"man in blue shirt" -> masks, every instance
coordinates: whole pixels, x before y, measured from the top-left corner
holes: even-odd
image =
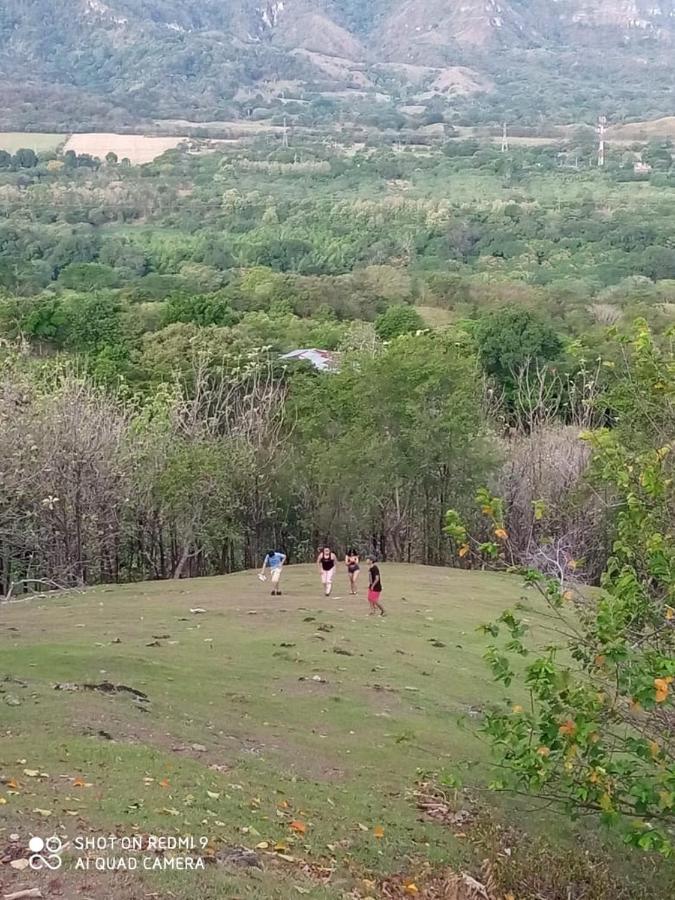
[[[260,574],[262,580],[264,580],[265,570],[269,568],[271,577],[272,587],[271,596],[281,596],[281,592],[279,586],[283,566],[287,558],[285,554],[279,551],[270,550],[265,557]]]

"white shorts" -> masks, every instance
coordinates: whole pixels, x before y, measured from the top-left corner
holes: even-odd
[[[322,570],[321,575],[321,580],[324,585],[332,584],[335,572],[336,567],[334,567],[329,570]]]
[[[273,584],[278,584],[281,577],[282,571],[282,567],[276,567],[271,570],[271,580]]]

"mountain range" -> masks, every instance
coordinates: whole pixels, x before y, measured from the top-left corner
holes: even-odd
[[[0,12],[0,127],[74,127],[75,121],[126,124],[178,117],[197,122],[250,115],[252,109],[321,98],[339,105],[353,101],[412,106],[444,101],[466,116],[472,107],[482,119],[498,121],[505,105],[527,106],[528,90],[531,97],[530,119],[552,117],[558,106],[560,119],[570,118],[575,103],[594,115],[593,103],[610,105],[620,97],[623,116],[639,112],[672,113],[673,65],[675,50],[675,0],[3,0]],[[538,108],[537,94],[548,92]]]

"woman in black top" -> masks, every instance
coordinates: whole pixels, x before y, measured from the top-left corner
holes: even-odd
[[[360,561],[358,553],[354,548],[347,551],[345,558],[345,563],[347,567],[350,588],[350,592],[353,596],[357,594],[357,584],[360,571]]]
[[[317,559],[317,565],[321,578],[324,589],[325,596],[330,596],[332,589],[332,584],[336,569],[337,557],[330,547],[326,546],[321,551]]]
[[[376,610],[384,617],[385,611],[380,601],[382,590],[382,585],[379,567],[373,557],[368,557],[367,562],[369,569],[369,582],[368,599],[370,606],[370,615],[375,614]]]

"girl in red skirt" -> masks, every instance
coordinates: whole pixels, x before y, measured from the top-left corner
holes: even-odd
[[[380,602],[382,590],[382,585],[379,567],[377,566],[376,561],[373,557],[369,557],[367,561],[369,573],[369,582],[368,599],[370,607],[370,615],[374,615],[378,610],[381,616],[385,616],[385,611]]]

